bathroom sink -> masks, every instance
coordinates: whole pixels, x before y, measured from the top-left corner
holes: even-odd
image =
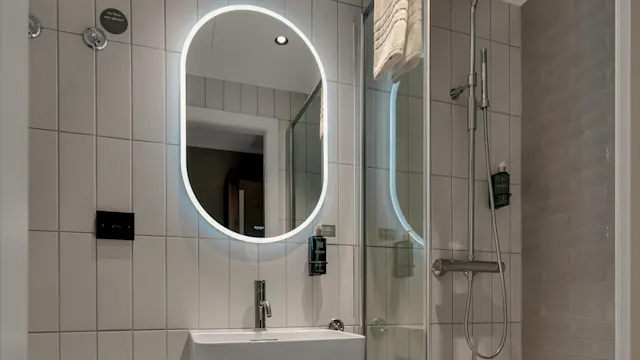
[[[243,331],[190,331],[192,346],[192,360],[201,360],[293,360],[301,359],[308,360],[364,360],[365,341],[363,336],[334,330],[312,329],[271,329],[260,331],[247,330]]]

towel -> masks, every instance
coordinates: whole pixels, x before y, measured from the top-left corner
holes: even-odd
[[[423,31],[422,20],[422,0],[408,0],[408,16],[404,48],[402,56],[395,65],[391,68],[391,76],[393,83],[398,82],[403,74],[407,73],[419,65],[423,55],[423,40],[422,35]]]
[[[378,80],[384,76],[390,69],[398,63],[403,56],[406,41],[408,14],[408,0],[375,0],[374,9],[374,42],[373,46],[374,52],[374,79]]]

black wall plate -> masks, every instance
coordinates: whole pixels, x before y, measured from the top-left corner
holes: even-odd
[[[132,240],[134,240],[134,234],[135,226],[134,228],[135,218],[134,213],[111,212],[107,211],[96,211],[96,239]]]

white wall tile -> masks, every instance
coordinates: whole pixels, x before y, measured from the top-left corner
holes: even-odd
[[[490,130],[491,154],[491,169],[492,175],[498,171],[499,164],[504,161],[507,166],[508,171],[511,166],[510,161],[510,123],[508,115],[496,113],[492,113],[491,116]],[[484,150],[479,156],[482,156],[484,162]]]
[[[464,33],[469,35],[470,29],[470,3],[465,0],[451,0],[451,29],[455,31]]]
[[[508,44],[510,40],[510,5],[504,1],[498,0],[491,0],[491,40],[503,43]]]
[[[453,357],[453,325],[435,325],[431,325],[431,342],[429,347],[430,349],[431,358],[443,360],[464,359],[468,359],[461,357]]]
[[[94,227],[95,207],[95,180],[96,176],[95,159],[95,138],[91,136],[62,133],[59,136],[59,165],[60,187],[59,191],[60,211],[60,231],[92,232]]]
[[[312,21],[313,29],[313,43],[321,57],[326,74],[329,81],[338,81],[338,50],[336,43],[338,37],[337,26],[336,26],[338,15],[337,3],[333,1],[317,1],[313,1]]]
[[[522,347],[522,326],[519,322],[510,324],[511,330],[511,349],[510,360],[523,360]]]
[[[99,137],[97,139],[97,208],[101,210],[127,212],[131,212],[131,180],[132,178],[131,173],[132,169],[131,162],[131,141]]]
[[[94,2],[82,0],[58,0],[58,29],[62,31],[79,34],[89,27],[94,26]],[[85,46],[82,42],[78,42],[83,46]]]
[[[181,52],[184,41],[188,33],[197,20],[197,0],[165,0],[165,8],[166,14],[165,21],[166,49],[172,51]]]
[[[258,276],[258,246],[254,244],[237,241],[230,241],[230,282],[229,295],[233,300],[230,304],[229,315],[230,313],[230,328],[252,328],[254,325],[254,282]]]
[[[165,238],[159,237],[149,237],[137,236],[133,244],[133,329],[164,329],[166,326],[166,304],[165,300],[166,292],[166,242]]]
[[[260,6],[268,9],[278,13],[282,15],[286,15],[285,6],[285,0],[257,0],[257,4]]]
[[[440,50],[432,52],[431,65],[433,67],[440,70],[436,72],[432,72],[431,77],[431,83],[432,99],[445,102],[450,102],[449,92],[452,84],[451,77],[451,33],[450,31],[437,28],[433,28],[431,37],[432,47]]]
[[[94,52],[85,45],[81,36],[67,33],[59,33],[59,72],[58,76],[59,84],[59,129],[63,131],[91,134],[95,134],[95,67]],[[79,4],[74,4],[79,10],[83,7]],[[72,2],[79,2],[70,0],[62,0]],[[66,13],[72,12],[68,9]]]
[[[224,81],[223,92],[224,90],[223,100],[224,98],[223,110],[231,112],[240,113],[241,107],[241,84],[236,82]]]
[[[166,360],[167,356],[167,335],[166,331],[137,331],[133,333],[134,359],[137,360]]]
[[[30,61],[29,73],[30,77],[29,92],[30,105],[29,114],[30,121],[28,126],[44,129],[58,129],[58,58],[57,54],[58,46],[58,36],[57,32],[46,29],[42,29],[40,36],[29,41]],[[53,2],[54,18],[55,22],[55,1],[48,0],[30,1],[32,8],[36,6],[48,7]],[[39,15],[44,27],[45,20]],[[39,14],[32,10],[32,14]]]
[[[522,77],[521,54],[521,49],[514,47],[510,47],[510,77],[509,75],[510,83],[510,114],[519,115],[522,113]]]
[[[451,69],[451,83],[452,87],[464,86],[468,84],[470,37],[470,35],[456,32],[451,32],[451,62],[452,60]],[[465,91],[457,100],[450,100],[455,104],[466,106],[468,101],[468,90]]]
[[[451,29],[451,0],[435,0],[431,2],[431,22],[433,26],[435,26],[447,29]]]
[[[296,114],[291,114],[291,93],[287,91],[275,90],[275,117],[281,120],[292,120],[292,115],[294,118]]]
[[[323,326],[340,313],[340,302],[338,288],[339,290],[339,280],[341,275],[339,267],[340,260],[339,259],[339,246],[327,246],[327,262],[330,264],[336,264],[337,266],[328,265],[326,274],[318,277],[314,277],[314,314],[316,326]]]
[[[37,232],[31,231],[29,234],[29,331],[33,332],[40,331],[57,331],[59,328],[59,303],[58,280],[58,232]]]
[[[122,12],[128,20],[132,19],[131,14],[131,2],[127,0],[95,0],[95,22],[98,28],[103,29],[107,35],[108,39],[116,41],[130,43],[131,41],[131,21],[124,32],[120,34],[114,34],[105,30],[101,23],[100,18],[102,12],[107,9],[115,8]]]
[[[205,86],[205,77],[190,74],[186,74],[186,102],[187,106],[205,107],[205,99],[206,95]]]
[[[259,245],[259,262],[258,266],[259,272],[259,280],[266,280],[266,298],[271,302],[273,317],[267,320],[267,327],[287,327],[287,282],[282,280],[287,278],[287,269],[286,244],[282,243],[275,243],[273,244],[263,244]]]
[[[476,36],[480,38],[487,39],[491,38],[491,1],[479,1],[476,12]],[[466,22],[469,22],[469,17]],[[471,7],[467,4],[468,8]]]
[[[329,163],[327,191],[326,198],[320,213],[318,221],[323,224],[329,224],[339,226],[339,205],[338,198],[339,200],[338,164]],[[327,244],[337,244],[339,240],[336,238],[327,238]]]
[[[442,175],[446,176],[451,174],[451,156],[452,152],[451,137],[452,137],[451,104],[431,101],[432,111],[431,119],[432,155],[431,170],[432,174]]]
[[[60,331],[75,331],[96,330],[96,242],[91,234],[67,233],[60,233]]]
[[[491,45],[491,55],[489,79],[491,103],[491,110],[496,112],[509,113],[510,95],[509,84],[510,86],[509,73],[510,66],[509,63],[509,46],[493,42]]]
[[[307,246],[302,244],[287,243],[287,327],[308,326],[314,325],[313,313],[314,307],[314,293],[313,278],[308,275],[307,252]]]
[[[201,18],[210,12],[227,5],[229,1],[225,0],[199,0],[197,1],[198,13],[198,17]]]
[[[165,138],[165,109],[162,105],[165,101],[165,55],[163,51],[139,46],[133,46],[132,53],[133,105],[133,139],[157,142],[164,142]]]
[[[431,176],[431,220],[430,224],[431,230],[431,240],[433,249],[452,249],[452,190],[451,179],[447,177],[435,176]]]
[[[191,348],[187,343],[189,339],[189,332],[184,330],[177,331],[167,331],[167,360],[187,360],[191,359]]]
[[[366,270],[366,278],[371,280],[370,284],[374,284],[374,286],[367,286],[366,290],[365,299],[368,316],[365,322],[369,323],[376,317],[387,319],[387,264],[386,249],[381,247],[367,247],[366,252],[367,259]]]
[[[510,203],[511,213],[511,251],[514,253],[522,253],[522,214],[521,191],[521,186],[515,185],[511,187],[511,192],[512,194]]]
[[[166,209],[165,211],[166,184],[165,165],[166,167],[165,150],[165,146],[161,144],[133,141],[133,208],[136,215],[136,223],[135,230],[136,234],[161,236],[165,235],[166,227]]]
[[[492,322],[499,323],[504,321],[504,313],[502,290],[502,283],[499,274],[491,277],[493,294],[492,297],[493,306],[492,313]],[[511,300],[512,296],[511,294],[512,282],[511,278],[512,274],[511,263],[511,258],[505,251],[502,255],[502,262],[505,264],[504,271],[506,290],[507,320],[512,321],[510,312]],[[495,253],[492,256],[491,261],[497,261],[497,257]],[[512,281],[519,281],[519,279],[515,279]]]
[[[57,29],[58,5],[58,0],[35,0],[29,2],[29,13],[37,16],[41,23],[44,28],[51,29]]]
[[[224,110],[224,83],[222,80],[210,78],[206,78],[206,107],[211,109]]]
[[[512,5],[510,7],[510,45],[520,47],[521,45],[521,7]]]
[[[89,332],[85,333],[60,333],[60,360],[97,360],[97,333],[93,332]]]
[[[448,276],[442,276],[433,278],[431,290],[430,294],[431,298],[431,323],[451,323],[453,319],[453,275]],[[432,262],[438,259],[452,259],[452,252],[443,250],[432,250],[431,256]]]
[[[272,118],[275,117],[275,98],[274,89],[271,89],[262,87],[258,87],[258,116],[268,117]]]
[[[358,292],[358,288],[355,285],[356,282],[354,278],[358,274],[358,270],[354,265],[354,246],[340,246],[338,255],[339,259],[339,285],[338,289],[339,303],[339,317],[347,324],[357,324],[358,320],[356,318],[355,305],[354,301],[358,298],[353,295]],[[356,254],[355,256],[360,256]]]
[[[171,329],[198,328],[198,243],[197,239],[180,238],[167,238],[167,328]]]
[[[310,40],[312,37],[312,0],[285,0],[286,11],[286,15],[287,19],[297,26]]]
[[[461,177],[466,178],[468,175],[468,152],[467,111],[466,107],[452,105],[452,112],[452,175],[459,178]]]
[[[358,96],[355,92],[353,87],[349,85],[338,84],[338,118],[330,120],[330,126],[338,126],[338,146],[339,162],[342,164],[354,164],[356,159],[354,157],[356,145],[359,143],[355,141],[355,126],[356,122],[355,113],[355,97]]]
[[[213,239],[199,239],[199,278],[198,282],[199,290],[198,294],[199,298],[199,326],[206,329],[215,328],[229,328],[229,314],[228,310],[230,306],[230,274],[229,259],[230,253],[229,244],[229,240]]]
[[[485,251],[490,252],[492,249],[492,242],[491,233],[492,229],[491,216],[489,205],[488,192],[488,183],[483,181],[475,181],[475,211],[476,215],[475,232],[475,251]]]
[[[355,85],[358,77],[356,66],[356,61],[354,57],[358,50],[355,41],[355,30],[354,23],[359,24],[360,15],[362,11],[360,7],[348,5],[338,2],[338,19],[337,23],[338,39],[338,65],[339,81],[342,83]]]
[[[519,254],[513,254],[511,257],[511,272],[512,276],[511,291],[511,320],[517,322],[521,322],[522,316],[522,256]]]
[[[451,186],[452,191],[452,214],[453,232],[452,230],[453,238],[453,250],[467,250],[467,207],[468,201],[467,192],[467,181],[464,179],[453,178]]]
[[[121,331],[119,332],[98,332],[98,360],[128,360],[133,358],[133,334],[129,331]]]
[[[132,329],[132,241],[104,240],[97,240],[97,296],[98,330],[109,330]]]
[[[32,333],[28,335],[28,360],[59,360],[59,333]]]
[[[58,137],[56,132],[37,130],[29,130],[29,142],[30,146],[29,157],[29,172],[30,176],[29,191],[30,206],[29,207],[29,228],[33,230],[57,230],[58,226]]]
[[[164,12],[165,10],[164,1],[160,0],[147,0],[143,1],[131,1],[132,13],[130,24],[131,30],[131,39],[133,44],[163,49],[165,44],[165,16]]]
[[[195,208],[189,199],[183,184],[180,169],[179,150],[178,146],[168,145],[166,148],[167,166],[167,235],[179,237],[198,237],[198,216]]]
[[[240,112],[244,114],[257,115],[258,101],[257,97],[258,95],[258,91],[257,86],[253,85],[245,84],[241,84],[241,107]]]
[[[410,277],[406,277],[398,276],[397,270],[398,263],[395,257],[406,256],[411,256],[411,250],[402,250],[390,247],[385,249],[387,259],[386,263],[387,281],[386,287],[387,291],[387,315],[386,319],[393,324],[406,324],[411,323],[410,300],[411,296],[410,289]]]
[[[521,156],[522,133],[521,118],[513,116],[510,119],[510,149],[511,167],[510,171],[511,175],[511,182],[519,185],[522,181],[521,177],[521,173],[522,155]]]
[[[425,151],[424,150],[424,134],[423,129],[424,125],[423,114],[423,103],[422,99],[410,97],[409,96],[408,103],[409,127],[411,130],[409,133],[409,145],[408,149],[409,155],[409,171],[416,173],[423,173],[423,159]]]
[[[337,230],[338,240],[341,244],[350,245],[354,245],[355,241],[355,231],[354,227],[356,226],[354,217],[355,211],[357,205],[354,202],[354,180],[356,176],[353,166],[345,165],[339,165],[338,168],[339,173],[338,178],[339,193],[338,197],[339,201],[338,206],[338,217],[340,220],[340,225]]]
[[[96,53],[97,59],[97,135],[124,138],[131,138],[131,46],[113,41],[105,50]]]
[[[180,131],[179,129],[180,119],[180,101],[179,97],[180,93],[180,54],[168,52],[165,52],[166,70],[165,76],[166,86],[165,92],[166,100],[165,106],[166,130],[166,142],[170,144],[178,144]]]

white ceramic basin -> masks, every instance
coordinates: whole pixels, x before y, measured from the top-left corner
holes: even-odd
[[[262,331],[191,331],[192,351],[192,359],[197,360],[326,360],[364,360],[365,340],[363,336],[339,331],[318,329],[275,329]]]

